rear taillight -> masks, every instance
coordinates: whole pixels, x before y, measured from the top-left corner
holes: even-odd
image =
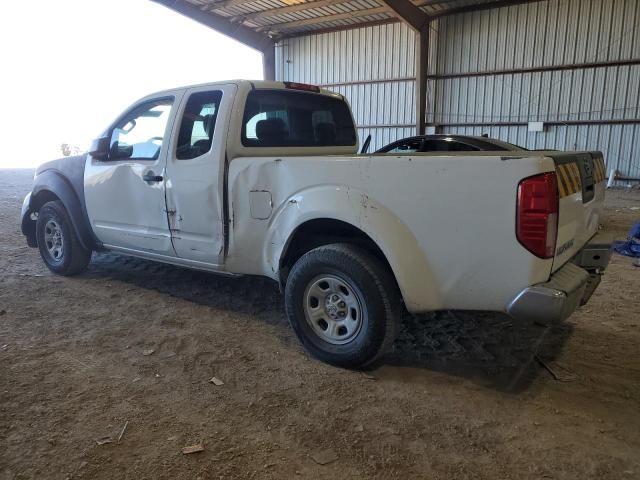
[[[529,251],[540,258],[552,258],[554,254],[557,236],[558,214],[558,200],[557,181],[555,173],[547,173],[527,178],[521,181],[518,186],[516,232],[518,241]]]

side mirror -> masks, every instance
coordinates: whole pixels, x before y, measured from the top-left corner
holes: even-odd
[[[90,155],[97,160],[105,160],[109,157],[110,143],[110,137],[106,136],[104,137],[100,137],[94,140],[91,145],[89,152]]]

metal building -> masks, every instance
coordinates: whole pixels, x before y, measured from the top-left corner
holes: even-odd
[[[264,52],[265,78],[319,84],[343,94],[351,103],[362,139],[371,133],[374,148],[417,132],[485,134],[533,149],[603,150],[609,169],[616,169],[622,177],[640,178],[640,0],[530,0],[526,1],[464,0],[155,0]]]

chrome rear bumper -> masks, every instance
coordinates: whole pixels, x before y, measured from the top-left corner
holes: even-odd
[[[611,241],[608,236],[596,235],[575,257],[552,275],[549,281],[529,287],[520,292],[507,306],[507,313],[517,319],[547,323],[554,323],[566,320],[580,305],[585,305],[599,284],[601,276],[609,263],[611,252]]]

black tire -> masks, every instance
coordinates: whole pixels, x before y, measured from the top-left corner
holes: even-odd
[[[92,252],[86,249],[80,244],[65,207],[60,201],[49,201],[40,208],[36,225],[36,235],[39,251],[47,267],[54,273],[66,276],[70,276],[83,272],[87,267],[90,261]],[[52,241],[52,235],[56,238],[55,242]],[[55,235],[59,230],[60,236]],[[62,247],[56,249],[55,246]]]
[[[331,244],[313,249],[301,257],[292,268],[285,286],[285,305],[290,324],[304,347],[319,360],[339,367],[359,369],[372,366],[392,345],[400,315],[400,296],[391,272],[380,260],[362,249],[349,244]],[[318,306],[318,301],[312,293],[322,286],[324,278],[336,279],[337,285],[343,280],[354,292],[358,305],[362,304],[361,315],[357,315],[360,327],[354,329],[344,344],[334,344],[337,335],[328,340],[322,337],[324,325],[329,321],[338,325],[346,320],[334,316],[330,319],[321,318],[314,320],[305,313]],[[329,314],[325,302],[316,316],[337,315],[333,309]],[[345,313],[350,315],[348,305]],[[329,294],[321,301],[328,300]]]

